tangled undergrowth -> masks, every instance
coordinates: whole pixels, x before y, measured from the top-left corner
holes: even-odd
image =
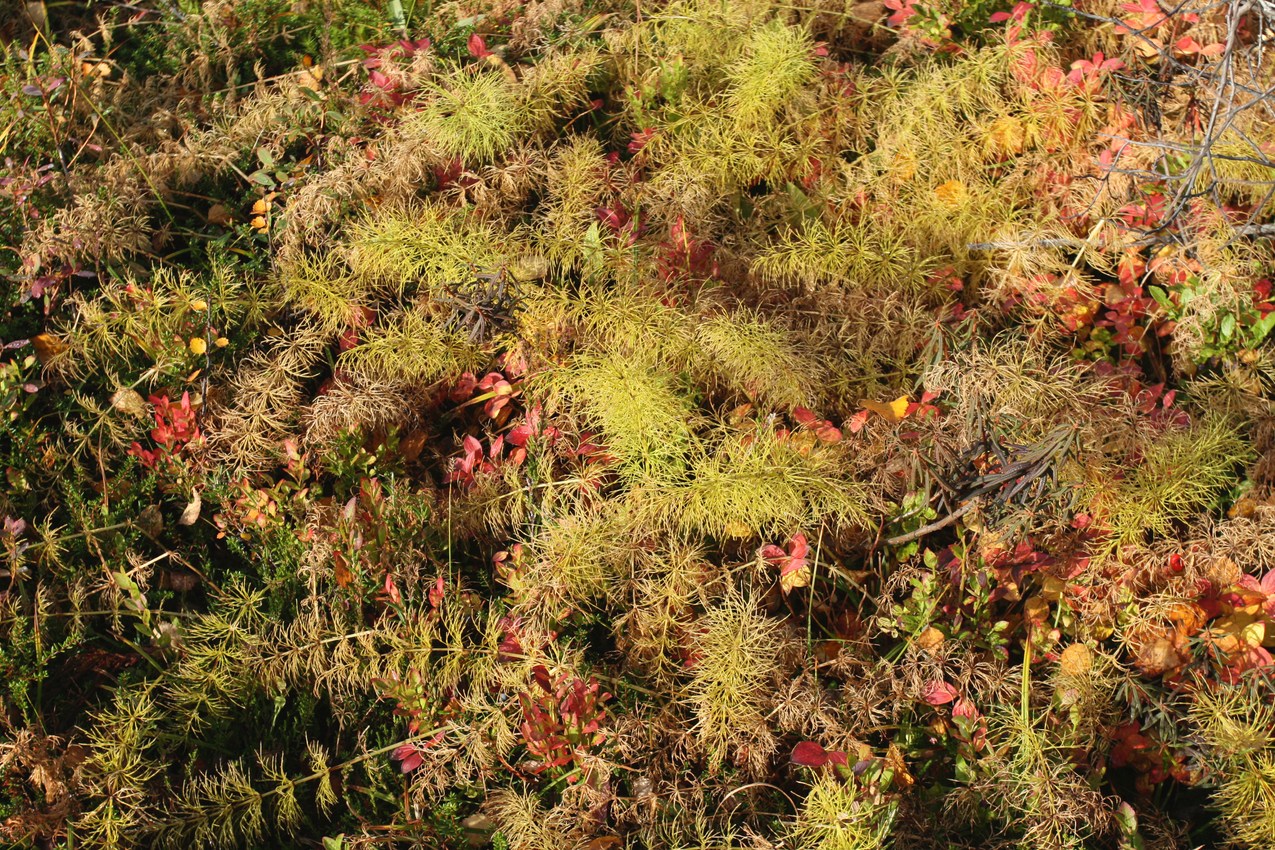
[[[32,2],[0,14],[0,292],[0,466],[0,837],[12,847],[635,848],[1268,848],[1275,845],[1275,252],[1275,73],[1263,59],[1274,16],[1264,3],[755,0],[387,0],[101,0],[84,4]]]

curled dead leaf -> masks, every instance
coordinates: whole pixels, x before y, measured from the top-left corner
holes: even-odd
[[[1048,602],[1040,596],[1033,596],[1024,602],[1024,616],[1028,621],[1038,625],[1045,623],[1049,619],[1050,607]]]
[[[892,772],[896,783],[901,787],[909,787],[915,783],[915,779],[907,769],[906,763],[900,750],[895,744],[891,743],[888,748],[885,757],[885,764]]]
[[[113,409],[134,417],[141,418],[147,415],[146,403],[141,395],[131,388],[120,388],[111,397],[111,404]]]
[[[31,342],[35,350],[37,358],[42,365],[46,365],[53,358],[67,350],[68,344],[58,337],[52,334],[42,333],[31,338]]]
[[[916,637],[916,645],[927,652],[935,649],[943,644],[945,640],[945,636],[942,631],[933,626],[929,626]]]
[[[1166,631],[1147,640],[1137,647],[1134,663],[1143,674],[1149,676],[1160,676],[1173,671],[1180,667],[1186,659],[1179,653],[1175,642]]]
[[[214,203],[209,209],[207,215],[207,219],[209,223],[217,226],[228,226],[233,223],[233,218],[229,209],[224,205],[220,203]]]
[[[1093,667],[1093,651],[1085,644],[1075,643],[1066,647],[1061,655],[1060,662],[1060,671],[1067,676],[1076,677],[1087,675]]]
[[[178,524],[184,526],[189,526],[194,524],[199,518],[202,506],[202,500],[198,491],[192,491],[192,498],[183,511],[178,520]]]

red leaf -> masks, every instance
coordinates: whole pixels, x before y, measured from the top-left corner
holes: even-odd
[[[631,140],[627,146],[628,151],[635,154],[641,151],[657,133],[654,129],[643,129],[631,134]]]
[[[534,428],[529,424],[524,423],[513,428],[507,435],[507,442],[516,447],[525,447],[527,443],[535,434]]]
[[[792,415],[793,419],[802,425],[809,427],[815,426],[819,421],[818,417],[809,409],[801,406],[793,408]]]
[[[829,763],[830,759],[829,755],[821,745],[812,741],[802,741],[795,746],[791,756],[792,763],[810,767],[821,767]]]
[[[476,58],[483,58],[493,54],[487,48],[485,41],[479,34],[475,33],[470,36],[468,43],[468,49],[472,56]]]
[[[400,771],[405,774],[413,771],[420,767],[423,763],[423,757],[417,750],[414,744],[404,744],[395,749],[390,756],[400,762]]]
[[[780,562],[787,559],[787,553],[780,547],[774,544],[767,544],[761,548],[759,553],[763,559],[773,562]]]
[[[809,548],[807,540],[804,534],[798,533],[791,538],[789,556],[794,561],[804,561],[809,553]]]
[[[941,680],[936,680],[925,687],[922,697],[927,704],[934,706],[944,705],[958,699],[959,692],[951,685]]]
[[[840,442],[843,436],[841,431],[830,423],[825,421],[815,429],[816,436],[822,441],[831,443]]]

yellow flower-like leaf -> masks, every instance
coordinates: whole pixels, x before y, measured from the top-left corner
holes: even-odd
[[[969,196],[969,189],[960,180],[950,180],[937,187],[934,191],[940,203],[944,206],[950,208],[958,207],[966,201]]]
[[[987,148],[991,153],[999,155],[1013,155],[1021,153],[1024,149],[1025,137],[1025,131],[1022,122],[1012,116],[1005,116],[998,119],[988,127],[985,138]]]
[[[782,573],[780,579],[781,589],[786,594],[797,588],[809,586],[811,578],[811,571],[808,565],[804,565]]]

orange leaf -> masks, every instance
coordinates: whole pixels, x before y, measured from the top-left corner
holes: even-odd
[[[66,350],[69,345],[54,335],[41,333],[31,339],[38,359],[41,364],[47,364],[52,358]]]
[[[344,588],[349,586],[353,580],[353,576],[349,568],[347,561],[342,553],[336,552],[333,557],[335,578],[339,587]]]
[[[886,403],[865,399],[859,401],[860,406],[881,416],[892,423],[896,423],[903,420],[907,414],[909,403],[907,396],[902,396],[893,401]]]

